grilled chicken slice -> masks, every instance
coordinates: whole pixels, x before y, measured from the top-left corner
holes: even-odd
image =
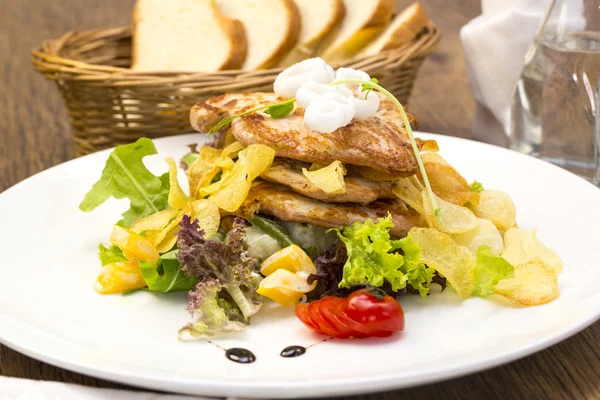
[[[285,221],[305,223],[326,227],[340,227],[368,219],[374,219],[387,216],[388,212],[391,214],[394,226],[390,231],[393,236],[404,237],[413,226],[425,226],[425,221],[419,214],[408,208],[400,199],[390,200],[379,200],[367,205],[351,203],[332,204],[313,199],[294,192],[284,186],[264,181],[260,181],[254,184],[246,200],[238,212],[244,218],[251,219],[253,214],[259,212],[268,214]]]
[[[294,191],[314,199],[336,203],[343,203],[348,202],[355,203],[368,204],[380,198],[396,198],[392,191],[392,182],[376,182],[361,177],[345,176],[346,193],[342,194],[329,194],[323,191],[310,182],[302,173],[302,168],[309,168],[311,164],[285,159],[276,159],[268,170],[261,174],[261,178],[265,180],[281,184],[290,188]]]
[[[297,160],[327,164],[337,160],[343,163],[369,167],[397,176],[408,176],[416,174],[418,166],[407,134],[395,105],[386,97],[378,93],[381,99],[379,111],[373,117],[359,121],[353,121],[348,125],[328,134],[319,133],[308,128],[303,119],[304,109],[296,104],[296,109],[285,118],[275,119],[260,111],[235,119],[231,124],[231,130],[236,139],[247,145],[258,143],[267,145],[275,150],[277,156]],[[273,93],[230,93],[208,99],[195,105],[192,109],[190,117],[192,126],[200,132],[206,132],[222,119],[228,116],[242,113],[256,107],[276,103],[284,100]],[[426,142],[416,140],[420,148]],[[409,119],[416,122],[415,117],[409,114]]]

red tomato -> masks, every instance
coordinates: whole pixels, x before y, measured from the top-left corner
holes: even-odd
[[[395,299],[387,295],[378,296],[367,290],[362,290],[353,293],[349,298],[326,297],[320,300],[312,302],[308,305],[302,304],[296,306],[295,313],[304,324],[316,332],[339,338],[362,338],[370,336],[376,336],[383,337],[392,335],[396,331],[404,330],[404,315],[402,309]]]
[[[361,290],[353,293],[349,296],[343,310],[347,316],[361,325],[373,330],[374,331],[400,331],[404,330],[404,314],[402,308],[395,299],[387,295],[379,297],[367,290]]]
[[[320,315],[324,320],[328,322],[336,328],[337,332],[334,336],[338,338],[351,338],[349,337],[357,338],[366,337],[365,335],[352,328],[352,321],[351,321],[343,315],[339,314],[342,309],[346,301],[344,298],[333,297],[329,296],[318,301]],[[351,325],[348,324],[349,321]]]

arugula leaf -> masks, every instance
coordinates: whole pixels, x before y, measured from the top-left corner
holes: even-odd
[[[103,243],[100,243],[98,247],[99,252],[98,255],[102,265],[103,266],[116,262],[126,262],[127,260],[123,253],[121,249],[116,246],[110,246],[109,248],[105,247]]]
[[[197,282],[196,277],[188,277],[181,270],[180,264],[176,258],[178,250],[173,250],[161,256],[155,265],[145,261],[140,261],[140,270],[142,275],[148,286],[149,290],[159,292],[191,290]],[[158,273],[162,269],[162,276]]]
[[[83,212],[90,212],[111,197],[119,199],[126,198],[130,199],[130,208],[123,214],[123,219],[117,223],[128,228],[135,220],[156,212],[164,210],[168,207],[169,177],[167,173],[159,177],[152,174],[143,164],[142,158],[158,153],[151,139],[141,137],[136,143],[118,146],[110,155],[106,163],[100,179],[85,196],[79,207]]]
[[[475,272],[475,277],[476,281],[475,288],[472,294],[478,296],[484,297],[493,294],[493,287],[501,280],[514,277],[514,268],[511,264],[501,257],[495,255],[492,251],[490,247],[486,245],[483,245],[478,248],[477,255],[477,264]]]
[[[473,183],[471,183],[470,187],[471,191],[479,193],[484,191],[483,185],[479,182],[476,180],[474,180]]]
[[[280,103],[274,104],[270,106],[265,109],[265,113],[269,115],[275,119],[282,118],[290,114],[294,109],[294,105],[295,97],[286,101]]]

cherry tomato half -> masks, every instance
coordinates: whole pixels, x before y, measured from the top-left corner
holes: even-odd
[[[374,331],[403,331],[405,322],[403,310],[397,301],[389,295],[377,296],[373,293],[367,290],[361,290],[353,293],[349,296],[343,310],[347,316],[361,325]]]
[[[296,306],[295,313],[304,324],[316,332],[339,338],[362,338],[370,336],[386,337],[391,335],[396,331],[404,330],[404,316],[402,308],[392,297],[385,295],[377,295],[367,290],[362,290],[353,293],[349,298],[326,297],[320,300],[312,302],[308,305],[302,304]]]

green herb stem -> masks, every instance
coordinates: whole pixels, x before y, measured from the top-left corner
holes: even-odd
[[[251,114],[258,111],[267,110],[277,110],[279,107],[284,106],[289,104],[293,104],[296,99],[295,98],[291,98],[284,101],[278,103],[257,107],[236,115],[229,116],[225,118],[220,121],[208,131],[208,134],[212,134],[221,130],[228,125],[235,119]],[[280,118],[288,114],[293,110],[293,106],[292,108],[287,114],[283,115],[280,113],[275,114],[274,118]],[[270,112],[267,113],[271,114]]]
[[[432,207],[435,211],[435,215],[439,216],[441,210],[437,204],[422,160],[419,149],[413,134],[411,126],[405,111],[402,105],[394,95],[384,88],[373,81],[367,81],[359,79],[348,79],[346,80],[335,81],[328,84],[329,85],[334,86],[347,83],[353,83],[361,85],[363,87],[374,89],[380,92],[390,99],[395,104],[399,111],[403,122],[408,134],[418,166],[424,181]]]

